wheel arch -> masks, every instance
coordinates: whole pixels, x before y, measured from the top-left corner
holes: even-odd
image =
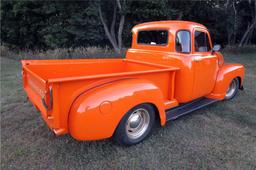
[[[239,84],[239,89],[242,90],[243,90],[242,78],[239,76],[235,77],[238,78]]]
[[[214,88],[211,93],[211,94],[206,97],[210,98],[217,99],[221,100],[225,98],[226,92],[231,82],[234,78],[238,78],[239,82],[239,88],[241,89],[243,88],[244,72],[244,66],[240,64],[223,64],[219,69],[216,80]]]
[[[72,106],[70,110],[68,122],[69,132],[73,137],[79,140],[94,140],[108,138],[112,136],[121,119],[129,110],[137,105],[144,103],[147,103],[153,106],[156,111],[158,117],[160,117],[160,121],[162,125],[164,124],[166,119],[165,116],[164,101],[162,91],[156,86],[147,80],[141,79],[127,79],[112,83],[94,89],[79,96],[75,101]]]
[[[157,107],[154,103],[145,103],[143,104],[148,104],[152,106],[154,109],[156,118],[155,116],[156,120],[156,122],[159,123],[160,126],[162,124],[161,121],[160,113]]]

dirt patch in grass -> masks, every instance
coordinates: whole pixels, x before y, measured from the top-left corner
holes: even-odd
[[[127,148],[114,144],[111,140],[107,140],[91,142],[78,142],[67,135],[56,138],[43,121],[39,113],[30,103],[26,101],[26,97],[23,91],[20,70],[20,66],[19,61],[5,58],[1,58],[1,169],[108,169],[143,169],[220,169],[256,169],[256,57],[256,53],[249,54],[225,54],[225,60],[229,62],[236,62],[244,64],[246,68],[244,87],[245,91],[240,91],[237,97],[230,101],[216,103],[206,108],[197,111],[192,114],[168,123],[165,127],[155,129],[152,136],[138,145]]]

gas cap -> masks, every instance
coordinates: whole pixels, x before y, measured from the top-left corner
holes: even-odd
[[[99,108],[101,113],[103,114],[107,114],[111,112],[112,109],[112,105],[110,101],[105,101],[101,103]]]

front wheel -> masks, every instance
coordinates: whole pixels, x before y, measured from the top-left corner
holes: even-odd
[[[136,144],[140,142],[147,137],[151,133],[153,125],[154,125],[155,121],[155,111],[154,109],[151,105],[147,104],[140,104],[127,112],[120,122],[114,134],[113,139],[120,144],[127,145],[127,146]]]
[[[229,87],[226,93],[225,100],[229,100],[233,98],[237,93],[239,88],[239,82],[238,78],[236,78],[231,81],[233,82],[231,82]]]

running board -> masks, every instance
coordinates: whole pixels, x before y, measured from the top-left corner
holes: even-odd
[[[169,109],[166,110],[166,121],[173,120],[177,119],[178,118],[194,111],[204,107],[213,103],[217,102],[219,100],[204,98],[200,98],[188,103],[183,104],[179,106]]]

